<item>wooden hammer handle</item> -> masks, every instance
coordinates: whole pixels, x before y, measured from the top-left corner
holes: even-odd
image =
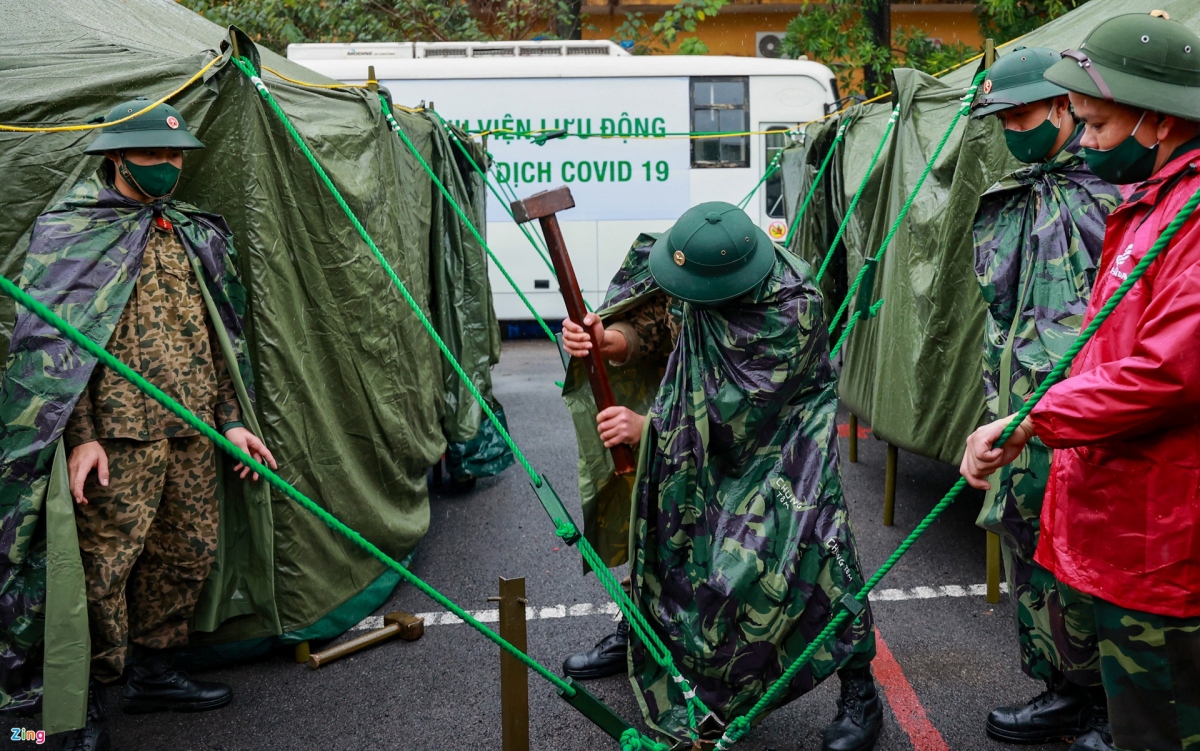
[[[587,310],[555,214],[550,214],[539,219],[570,320],[583,327],[593,339],[593,348],[582,361],[588,376],[597,407],[600,411],[616,405],[608,375],[600,353],[601,342],[596,340],[594,330],[583,325]],[[628,475],[636,471],[637,463],[630,445],[620,444],[610,449],[617,475]]]

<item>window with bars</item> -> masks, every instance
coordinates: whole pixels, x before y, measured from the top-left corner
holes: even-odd
[[[691,80],[692,131],[696,133],[737,133],[749,130],[748,77],[698,77]],[[750,167],[750,137],[743,135],[692,139],[692,166],[697,168]]]
[[[782,170],[778,168],[767,179],[763,186],[766,208],[766,215],[771,218],[784,218],[785,214],[782,178]],[[780,152],[789,142],[789,137],[785,130],[792,126],[775,124],[764,126],[763,130],[779,132],[768,132],[765,136],[764,164],[768,167]]]

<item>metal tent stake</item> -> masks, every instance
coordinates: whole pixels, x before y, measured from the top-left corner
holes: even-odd
[[[506,651],[502,651],[500,661],[502,725],[502,751],[529,751],[529,724],[528,669],[525,665]],[[499,582],[500,597],[489,597],[488,602],[499,602],[499,635],[522,652],[527,652],[526,591],[524,578],[507,579],[500,577]]]

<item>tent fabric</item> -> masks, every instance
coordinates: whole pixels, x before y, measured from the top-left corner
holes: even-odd
[[[280,123],[242,73],[224,61],[172,101],[207,148],[187,154],[178,197],[224,217],[232,228],[242,277],[248,289],[247,339],[255,376],[259,422],[287,480],[397,560],[409,554],[429,527],[427,471],[446,448],[444,368],[437,348]],[[0,12],[0,124],[81,124],[136,95],[158,98],[184,82],[216,56],[228,32],[169,0],[6,0]],[[469,312],[438,324],[445,339],[464,338],[458,328],[471,328],[467,372],[490,393],[487,371],[496,350],[485,267],[453,238],[431,245],[435,216],[432,184],[415,158],[386,125],[377,95],[366,90],[314,89],[288,84],[264,72],[263,79],[423,310],[432,311],[447,300],[472,299]],[[248,512],[239,484],[229,484],[223,504],[218,558],[197,609],[192,643],[203,645],[255,640],[308,630],[312,639],[333,637],[348,619],[326,617],[345,605],[364,615],[379,606],[392,589],[378,586],[384,567],[276,492],[257,514]],[[14,280],[20,272],[34,219],[101,163],[81,153],[95,132],[0,133],[0,167],[8,181],[6,212],[0,212],[0,272]],[[396,113],[396,119],[426,159],[449,148],[444,133],[419,114]],[[264,64],[292,78],[322,83],[329,80],[266,50],[258,50]],[[14,314],[13,302],[0,299],[0,357],[6,353]],[[452,437],[473,439],[469,416],[459,416]],[[462,263],[452,274],[437,271],[452,247]],[[476,193],[459,195],[470,212],[483,212]],[[59,658],[57,643],[46,657],[47,666]],[[310,633],[318,623],[330,624],[328,633]],[[50,579],[49,598],[65,583]]]
[[[875,273],[871,290],[861,299],[885,301],[877,317],[860,321],[846,344],[838,396],[881,438],[908,451],[957,465],[966,438],[984,417],[981,352],[985,306],[974,278],[971,228],[981,195],[1000,178],[1020,166],[1008,152],[995,118],[972,121],[962,118]],[[900,104],[900,119],[875,168],[822,284],[827,311],[834,312],[866,257],[874,255],[920,176],[979,67],[970,64],[937,79],[912,70],[897,68],[891,101],[860,105],[808,129],[806,143],[788,148],[782,159],[784,193],[790,216],[795,217],[842,118],[854,118],[794,236],[792,251],[815,265],[823,259],[877,145],[894,104]],[[1094,0],[997,51],[1002,55],[1017,45],[1075,49],[1094,26],[1114,15],[1162,9],[1191,28],[1200,31],[1200,6],[1192,0]]]

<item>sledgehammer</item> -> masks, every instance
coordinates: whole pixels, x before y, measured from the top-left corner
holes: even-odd
[[[393,612],[384,616],[385,627],[311,655],[307,663],[310,668],[314,669],[340,658],[398,636],[407,641],[417,640],[423,635],[424,619],[405,612]]]
[[[557,212],[573,208],[575,204],[569,188],[564,186],[555,189],[541,192],[510,204],[515,221],[520,224],[539,219],[570,320],[582,327],[587,311],[556,216]],[[593,340],[593,349],[582,359],[599,412],[616,405],[606,368],[599,354],[600,342],[596,340],[593,330],[585,328]],[[610,448],[617,475],[628,475],[636,471],[637,465],[630,446],[621,444]]]

